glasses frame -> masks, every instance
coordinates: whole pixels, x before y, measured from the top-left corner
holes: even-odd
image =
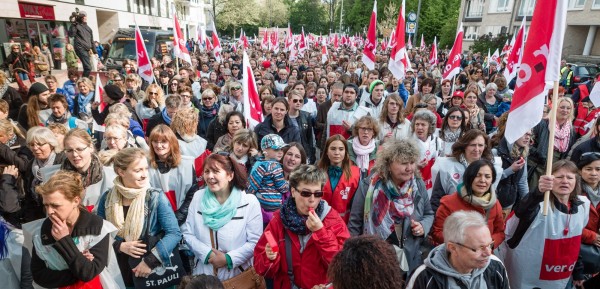
[[[324,196],[324,192],[321,190],[322,191],[311,192],[300,190],[296,187],[294,187],[295,190],[299,192],[300,196],[305,197],[303,198],[308,198],[312,196],[313,196],[316,198],[321,198]]]
[[[479,248],[475,249],[458,242],[452,242],[455,243],[455,244],[467,249],[475,253],[479,253],[484,251],[482,250],[489,249],[493,252],[494,248],[494,240],[491,240],[493,241],[489,244],[485,246],[480,246]]]
[[[79,154],[83,153],[84,151],[90,147],[91,146],[85,146],[87,147],[80,148],[68,149],[64,149],[65,154],[72,154],[76,152]]]

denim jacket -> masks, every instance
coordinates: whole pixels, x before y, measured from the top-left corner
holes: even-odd
[[[165,194],[160,189],[150,188],[147,192],[146,197],[145,212],[149,213],[144,220],[144,227],[147,228],[147,221],[151,222],[150,231],[150,236],[155,236],[164,230],[164,235],[152,250],[152,252],[161,262],[163,266],[170,266],[170,256],[172,251],[182,238],[181,232],[171,206]],[[106,220],[105,210],[107,195],[113,191],[109,190],[104,193],[99,201],[97,214]],[[121,237],[116,235],[115,239],[117,242],[125,240]],[[140,237],[146,234],[144,228]]]

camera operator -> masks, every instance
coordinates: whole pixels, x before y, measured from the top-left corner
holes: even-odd
[[[75,38],[74,43],[75,52],[81,61],[83,66],[83,77],[89,77],[90,73],[92,69],[92,65],[90,57],[92,53],[97,54],[96,50],[94,49],[93,33],[91,28],[87,24],[87,15],[85,11],[80,12],[76,10],[69,19],[72,25],[69,30],[69,36]]]

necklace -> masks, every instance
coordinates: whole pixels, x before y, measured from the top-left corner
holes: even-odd
[[[563,231],[563,235],[566,236],[568,235],[569,231],[569,225],[571,216],[570,211],[570,203],[567,204],[567,210],[568,208],[567,214],[566,225]]]

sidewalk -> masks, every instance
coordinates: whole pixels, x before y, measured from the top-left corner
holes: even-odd
[[[57,78],[58,87],[62,87],[64,83],[64,82],[68,80],[67,69],[62,69],[64,70],[52,70],[51,73],[53,75]],[[102,71],[104,72],[100,72],[103,86],[107,84],[107,79],[106,72]],[[36,82],[46,83],[44,81],[44,77],[37,77],[35,78]],[[14,88],[18,89],[18,86],[16,82],[13,82],[9,85]],[[24,82],[26,86],[30,87],[32,85],[31,84],[28,80],[24,81]],[[91,75],[95,76],[98,72],[91,72],[90,76]],[[81,68],[79,72],[81,76],[82,71]]]

